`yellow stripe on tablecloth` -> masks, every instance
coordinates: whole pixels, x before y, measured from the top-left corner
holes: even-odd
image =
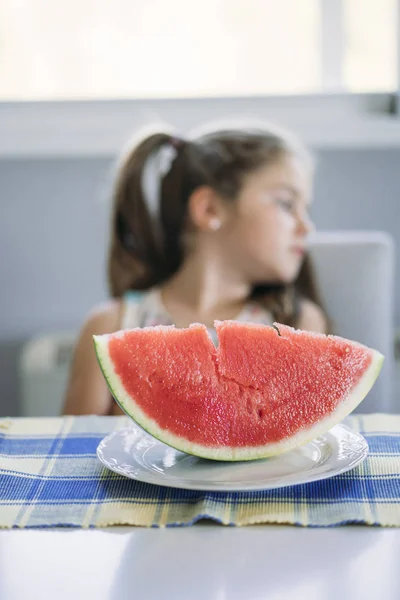
[[[76,423],[81,419],[85,419],[88,417],[53,417],[43,418],[19,417],[17,418],[8,418],[0,420],[0,430],[7,434],[24,436],[28,435],[45,437],[58,434],[62,425],[63,420],[68,419],[76,419]],[[366,415],[352,415],[347,418],[345,422],[351,427],[357,430],[362,429],[367,433],[376,431],[383,434],[400,433],[400,415],[395,415],[380,413],[374,413]],[[113,421],[110,431],[125,427],[132,423],[131,419],[125,416],[115,417],[97,417],[93,416],[93,423],[99,426],[102,422]]]
[[[393,503],[382,503],[378,501],[375,505],[375,510],[377,515],[378,525],[382,526],[391,527],[400,527],[400,498],[398,498],[393,500]]]
[[[23,473],[21,470],[21,457],[17,458],[7,455],[0,455],[0,469],[6,471],[12,472],[12,477],[26,477],[34,479],[38,476],[43,466],[43,462],[46,460],[46,456],[39,456],[36,458],[23,458]]]
[[[191,523],[199,513],[195,506],[184,504],[171,506],[168,521],[162,520],[154,522],[154,506],[146,505],[138,505],[134,502],[131,503],[118,503],[102,506],[93,525],[99,528],[115,525],[150,526],[154,524],[164,527],[167,523],[182,524]],[[335,508],[328,504],[318,506],[318,512],[311,521],[313,525],[328,526],[338,522],[358,522],[363,521],[369,525],[378,524],[382,526],[393,527],[400,527],[400,505],[377,503],[376,508],[378,523],[372,516],[371,511],[366,510],[367,506],[363,506],[362,516],[359,508],[350,502],[340,505],[340,517],[335,517]],[[306,522],[296,520],[291,502],[282,504],[268,505],[268,507],[254,506],[239,507],[234,522],[235,526],[245,526],[257,524],[296,524],[302,526],[307,526]],[[214,510],[207,510],[207,517],[213,518],[226,525],[231,524],[223,508],[214,507]]]
[[[25,418],[21,417],[20,418],[12,419],[10,425],[7,430],[7,435],[24,436],[28,435],[44,437],[59,435],[58,434],[63,424],[63,420],[66,419],[72,420],[74,417],[27,418]]]
[[[114,525],[129,525],[149,527],[154,524],[159,525],[159,521],[155,519],[155,515],[158,508],[157,502],[145,504],[133,502],[120,502],[116,501],[115,503],[102,504],[92,525],[98,528]],[[186,505],[182,505],[182,512],[186,509]],[[88,526],[87,521],[85,526]]]
[[[238,505],[236,512],[235,525],[247,525],[261,523],[276,523],[280,524],[289,523],[293,524],[297,522],[295,504],[291,501],[284,502],[270,501],[267,503],[260,501],[252,504]]]
[[[75,433],[78,437],[81,433],[106,435],[110,432],[128,426],[132,424],[132,420],[126,416],[103,416],[89,415],[78,417],[71,416],[38,418],[24,417],[13,418],[0,421],[0,432],[7,435],[27,437],[31,436],[36,437],[48,437],[57,436],[65,420],[72,421]],[[81,423],[85,423],[89,426],[86,430],[82,427]]]
[[[374,413],[370,414],[355,415],[348,418],[350,426],[355,425],[359,419],[362,424],[361,429],[363,429],[365,433],[374,432],[378,432],[383,435],[393,433],[400,433],[400,414],[398,415],[379,413]]]
[[[169,519],[171,503],[166,502],[161,506],[161,510],[157,511],[155,506],[154,511],[152,523],[156,524],[160,526],[164,526],[170,522],[170,517]]]
[[[6,505],[0,504],[1,520],[0,529],[10,529],[15,523],[21,508],[21,504],[11,504],[13,505],[8,504]]]
[[[369,476],[372,478],[377,477],[385,477],[390,478],[390,476],[394,477],[399,476],[400,478],[400,458],[397,454],[392,456],[388,455],[370,454],[368,458],[369,469],[370,471]],[[351,477],[355,474],[351,470],[347,476]]]

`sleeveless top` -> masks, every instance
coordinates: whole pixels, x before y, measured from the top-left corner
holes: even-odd
[[[159,290],[155,288],[151,290],[142,292],[132,291],[125,293],[123,300],[123,307],[121,329],[125,329],[161,325],[174,325],[171,317],[163,306]],[[262,324],[267,325],[272,325],[272,318],[269,312],[256,302],[249,302],[237,316],[235,320]],[[207,328],[214,342],[217,342],[216,331],[212,328]]]

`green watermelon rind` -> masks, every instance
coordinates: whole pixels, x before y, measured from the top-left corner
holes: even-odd
[[[160,428],[156,421],[144,413],[132,397],[128,394],[115,371],[108,349],[108,340],[111,334],[93,336],[97,360],[110,391],[120,408],[136,423],[143,429],[155,438],[173,448],[188,454],[211,460],[224,461],[242,461],[259,459],[274,456],[291,450],[323,435],[333,427],[344,420],[362,401],[375,383],[383,364],[384,356],[378,351],[371,349],[372,359],[368,368],[346,399],[341,402],[336,410],[307,429],[301,430],[292,436],[284,439],[279,442],[258,446],[249,446],[237,448],[227,446],[211,447],[198,444]]]

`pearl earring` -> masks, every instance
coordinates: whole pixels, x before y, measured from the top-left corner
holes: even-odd
[[[219,230],[222,224],[220,219],[216,217],[215,217],[211,219],[209,223],[209,226],[212,231],[216,231]]]

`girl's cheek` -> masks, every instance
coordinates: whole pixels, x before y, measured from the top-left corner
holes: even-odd
[[[282,211],[280,212],[275,214],[274,219],[274,227],[287,230],[291,228],[292,224],[291,225],[292,220],[291,216],[288,214]]]
[[[296,228],[296,219],[292,214],[288,213],[283,213],[282,222],[283,223],[285,223],[286,228],[291,230]]]

